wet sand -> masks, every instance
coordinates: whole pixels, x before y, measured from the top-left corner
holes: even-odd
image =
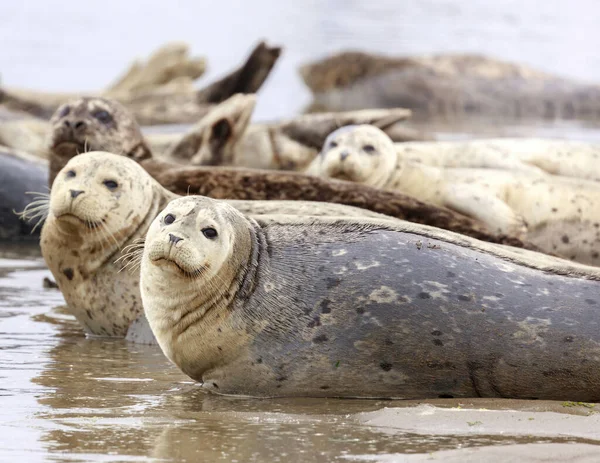
[[[72,316],[65,311],[59,290],[43,288],[42,277],[50,276],[35,246],[19,247],[14,245],[0,250],[0,444],[0,461],[131,461],[315,461],[477,461],[485,460],[508,461],[527,455],[533,462],[558,457],[590,462],[600,457],[600,418],[595,405],[543,401],[438,399],[429,401],[411,401],[284,399],[268,400],[225,397],[206,393],[167,361],[158,347],[140,346],[117,340],[86,338]]]

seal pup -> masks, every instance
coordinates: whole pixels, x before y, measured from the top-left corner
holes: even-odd
[[[41,232],[40,243],[43,256],[73,314],[88,334],[98,336],[124,337],[137,342],[152,343],[152,338],[145,329],[145,321],[139,318],[142,313],[138,286],[139,278],[136,262],[123,257],[122,251],[136,251],[152,220],[167,203],[178,196],[162,187],[138,163],[126,157],[104,152],[89,152],[73,157],[56,177],[45,212],[46,218]],[[296,201],[255,201],[231,200],[229,204],[249,215],[273,214],[381,217],[386,217],[370,211],[337,204]],[[123,272],[126,267],[132,271]]]
[[[357,126],[339,129],[329,136],[320,155],[307,170],[310,174],[353,181],[386,190],[402,192],[429,203],[446,207],[482,221],[492,230],[519,237],[538,246],[544,251],[586,264],[600,265],[600,184],[593,181],[555,176],[547,174],[493,169],[440,168],[400,159],[392,142],[383,132],[373,126]]]
[[[269,123],[250,123],[256,100],[256,94],[237,94],[215,107],[178,141],[166,150],[165,158],[186,165],[234,166],[252,168],[302,171],[316,156],[328,134],[340,126],[367,123],[376,125],[394,137],[396,141],[402,141],[408,138],[407,131],[398,130],[398,126],[410,116],[410,112],[400,108],[303,115],[292,119]],[[420,138],[414,133],[412,139]]]
[[[600,85],[580,82],[540,71],[530,67],[476,54],[447,54],[401,57],[392,57],[353,51],[347,51],[301,65],[299,71],[304,82],[313,94],[314,100],[311,106],[332,111],[345,111],[371,108],[404,107],[412,110],[416,119],[440,118],[453,120],[473,116],[482,115],[502,119],[585,119],[596,120],[600,112]]]
[[[141,260],[140,287],[146,316],[164,354],[185,373],[206,388],[219,393],[261,397],[292,396],[397,398],[470,397],[503,397],[595,401],[600,399],[600,336],[597,306],[600,270],[539,254],[480,242],[452,233],[410,223],[377,219],[273,217],[248,217],[224,202],[190,195],[170,202],[149,227]]]

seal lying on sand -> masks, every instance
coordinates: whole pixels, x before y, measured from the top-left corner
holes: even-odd
[[[58,171],[71,158],[85,151],[110,150],[137,160],[159,183],[171,191],[182,195],[190,193],[222,199],[326,201],[354,206],[399,218],[449,229],[480,239],[518,246],[525,245],[513,236],[498,236],[480,223],[445,209],[423,203],[400,193],[384,192],[374,189],[344,182],[336,182],[291,172],[215,167],[185,167],[153,158],[150,150],[133,116],[122,106],[110,100],[94,99],[83,99],[76,103],[66,103],[53,118],[53,130],[49,137],[50,185]]]
[[[354,181],[382,189],[403,192],[424,201],[449,208],[482,221],[492,230],[521,237],[548,252],[586,264],[600,265],[600,183],[592,181],[554,176],[543,173],[517,172],[493,169],[438,168],[415,162],[405,161],[399,158],[389,137],[372,125],[340,128],[329,136],[320,155],[307,170],[310,174]]]
[[[299,72],[304,82],[313,93],[314,99],[312,106],[334,111],[344,111],[371,108],[404,107],[412,110],[417,118],[430,118],[436,116],[454,119],[470,115],[481,115],[512,118],[576,119],[597,119],[600,112],[600,86],[571,80],[535,70],[529,67],[479,55],[462,54],[396,58],[351,51],[330,56],[301,66]]]
[[[49,202],[44,209],[45,220],[41,235],[41,248],[43,256],[73,314],[89,334],[100,336],[130,337],[141,342],[152,342],[148,337],[129,330],[130,325],[142,314],[138,284],[139,278],[135,262],[120,258],[123,248],[135,249],[158,213],[171,200],[178,196],[163,188],[137,163],[125,157],[103,152],[90,152],[75,157],[59,172],[53,185]],[[229,201],[233,206],[250,215],[271,214],[318,215],[380,217],[384,216],[368,211],[336,204],[294,201]],[[137,320],[135,330],[143,331],[144,321]],[[123,266],[134,267],[132,272],[122,272]]]
[[[352,219],[281,217],[250,218],[222,201],[190,196],[171,201],[152,223],[146,237],[141,263],[140,286],[146,316],[164,354],[190,377],[203,383],[203,387],[221,393],[263,397],[286,396],[401,398],[464,397],[502,397],[589,401],[600,401],[600,316],[597,311],[600,270],[543,255],[479,242],[455,234],[413,224],[366,218]]]
[[[394,144],[397,154],[401,160],[420,162],[429,165],[441,167],[494,168],[528,172],[535,174],[546,173],[589,180],[600,181],[600,144],[568,140],[528,138],[500,138],[462,141],[416,142]]]
[[[256,94],[237,94],[217,106],[171,147],[165,153],[166,158],[188,165],[229,165],[253,168],[303,171],[318,153],[328,134],[339,127],[351,124],[373,124],[380,128],[396,141],[422,140],[429,138],[400,124],[410,116],[410,111],[400,108],[305,115],[278,122],[249,124],[256,101]]]

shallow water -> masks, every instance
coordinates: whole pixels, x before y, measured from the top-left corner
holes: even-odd
[[[105,462],[150,461],[316,461],[513,461],[524,457],[537,462],[548,456],[563,460],[600,461],[600,417],[594,406],[565,403],[479,400],[434,400],[425,405],[414,402],[346,400],[254,400],[207,395],[169,363],[157,347],[137,346],[125,342],[85,338],[76,322],[64,309],[59,291],[43,288],[42,279],[49,275],[36,244],[29,246],[5,246],[0,249],[0,461],[82,461]],[[476,51],[524,63],[567,76],[600,82],[598,7],[594,1],[545,1],[543,10],[534,2],[471,0],[408,1],[380,0],[375,3],[309,0],[301,2],[221,0],[217,6],[212,2],[129,2],[117,1],[61,3],[60,12],[52,1],[0,2],[0,69],[3,84],[43,90],[70,91],[101,88],[115,78],[134,56],[143,57],[167,40],[183,40],[191,44],[193,53],[207,56],[210,70],[201,82],[209,81],[237,65],[261,37],[285,47],[284,54],[261,91],[254,119],[261,120],[293,116],[311,100],[295,70],[300,63],[343,49],[356,48],[391,54]],[[598,125],[575,122],[507,124],[475,120],[456,124],[427,124],[440,138],[463,138],[475,136],[539,136],[600,141]]]
[[[374,455],[421,454],[463,448],[529,443],[580,444],[600,443],[600,435],[589,430],[598,424],[593,408],[547,403],[436,400],[436,406],[386,401],[350,400],[258,400],[218,396],[204,392],[166,360],[159,348],[129,344],[123,341],[85,338],[74,319],[64,311],[62,295],[56,290],[42,288],[42,278],[49,275],[35,249],[13,246],[0,252],[0,462],[24,457],[28,461],[234,461],[247,462],[363,460]],[[515,421],[532,422],[555,408],[569,421],[562,424],[553,419],[534,429],[511,433]],[[519,412],[506,412],[495,425],[479,408],[523,409]],[[386,407],[410,406],[400,418],[386,416]],[[453,421],[434,415],[445,411],[467,413]],[[450,425],[440,429],[440,422]]]

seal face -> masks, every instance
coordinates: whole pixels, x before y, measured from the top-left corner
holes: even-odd
[[[430,229],[428,237],[417,226],[377,220],[285,219],[268,223],[248,218],[223,202],[192,196],[174,200],[156,217],[147,234],[141,268],[140,283],[146,316],[164,353],[189,376],[203,383],[203,387],[221,393],[268,397],[283,396],[428,398],[435,397],[499,397],[590,400],[599,398],[600,335],[596,327],[599,270],[532,253],[517,256],[511,249],[488,246]]]
[[[308,168],[307,173],[315,175],[352,181],[379,188],[384,187],[396,167],[397,159],[393,142],[383,131],[371,125],[363,124],[346,126],[336,130],[328,136],[320,153]]]
[[[72,158],[57,176],[51,191],[48,214],[41,233],[41,247],[43,256],[57,283],[70,309],[89,334],[101,336],[124,336],[131,322],[142,313],[137,279],[137,275],[126,272],[118,273],[122,266],[114,261],[119,257],[121,249],[141,237],[162,206],[168,201],[168,197],[156,182],[135,161],[111,153],[89,152]]]
[[[138,161],[150,158],[151,153],[144,140],[140,129],[135,119],[127,109],[116,101],[103,98],[82,98],[67,102],[58,108],[50,120],[51,129],[47,141],[50,164],[50,173],[49,184],[52,185],[55,176],[73,156],[89,151],[106,151],[122,155]]]

